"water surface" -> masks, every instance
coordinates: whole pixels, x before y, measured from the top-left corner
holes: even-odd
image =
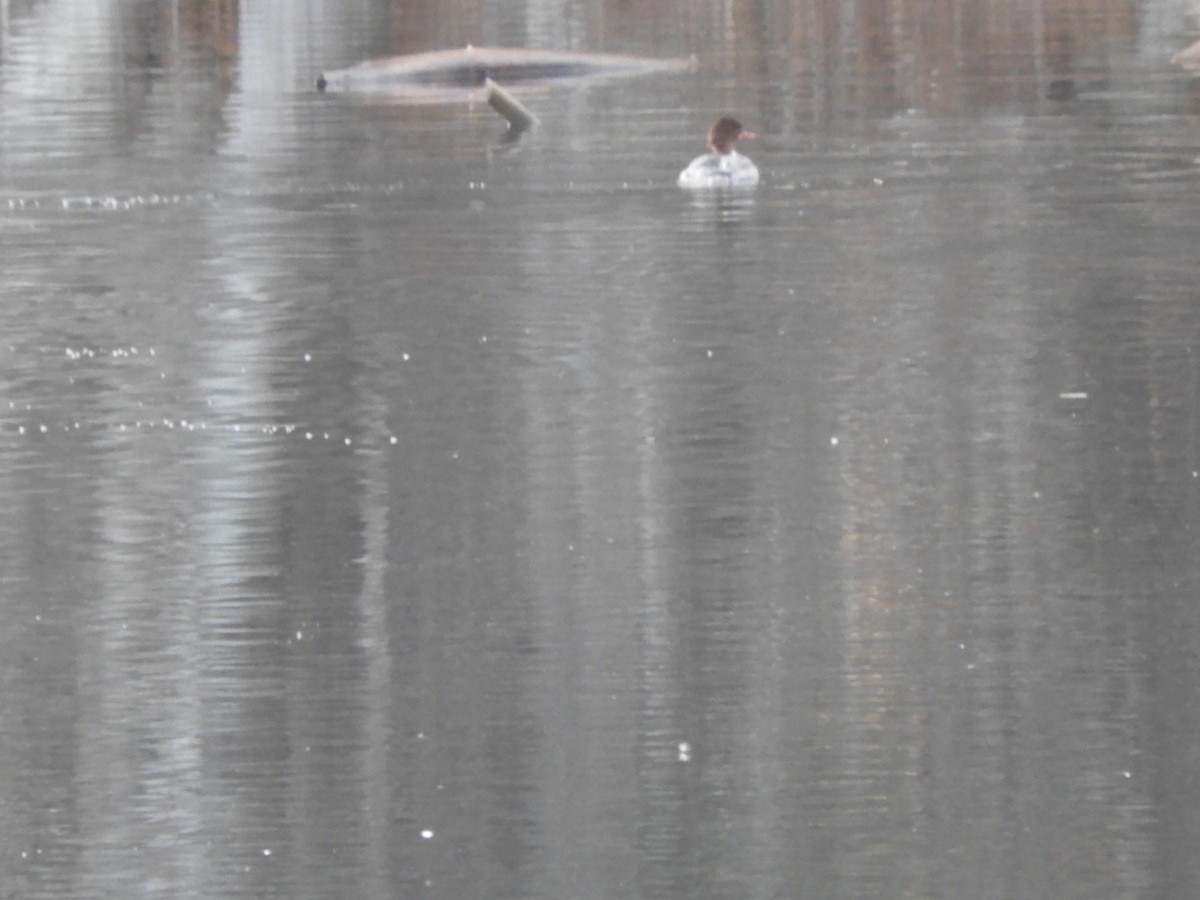
[[[698,3],[622,15],[601,3],[517,4],[458,18],[408,4],[149,3],[5,3],[0,58],[0,602],[7,623],[0,637],[0,895],[23,898],[159,897],[1174,898],[1196,893],[1200,478],[1195,229],[1200,207],[1196,86],[1165,63],[1196,24],[1177,3],[1093,3],[1085,13],[988,3],[990,20],[954,4],[954,31],[868,18],[819,2],[766,3],[758,13]],[[514,145],[483,103],[409,105],[316,94],[314,73],[368,56],[470,42],[699,57],[701,71],[527,94],[543,125]],[[715,111],[753,127],[764,184],[751,195],[688,195],[673,185]]]

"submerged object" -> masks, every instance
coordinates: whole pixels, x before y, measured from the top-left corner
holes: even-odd
[[[488,78],[484,83],[488,104],[508,121],[511,134],[517,135],[537,124],[537,119],[534,114],[507,91]]]
[[[721,117],[710,127],[707,137],[710,152],[695,158],[679,175],[678,184],[686,188],[715,188],[752,187],[758,184],[760,177],[759,171],[751,160],[734,149],[734,144],[740,139],[753,139],[756,135],[742,127],[738,121],[729,117]]]
[[[487,79],[506,84],[518,82],[549,82],[567,79],[598,79],[635,76],[659,72],[685,71],[694,67],[694,59],[661,59],[620,55],[529,49],[468,46],[462,49],[425,52],[362,62],[348,68],[322,73],[315,84],[320,91],[401,94],[433,93],[483,87]]]
[[[1172,58],[1171,62],[1176,65],[1189,70],[1200,70],[1200,40],[1193,44],[1178,53]]]

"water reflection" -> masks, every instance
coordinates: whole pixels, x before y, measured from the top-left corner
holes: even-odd
[[[0,5],[0,263],[5,273],[0,376],[0,604],[0,685],[9,712],[0,728],[0,882],[13,896],[445,896],[563,897],[1191,896],[1197,883],[1194,769],[1197,523],[1194,90],[1168,63],[1189,26],[1173,3],[947,4],[935,21],[897,4],[502,4],[454,18],[433,4],[57,3]],[[531,94],[544,125],[506,153],[488,152],[499,125],[489,109],[343,102],[310,89],[315,72],[368,57],[472,42],[699,57],[697,76]],[[764,182],[755,193],[688,195],[673,187],[698,122],[726,109],[759,126]]]

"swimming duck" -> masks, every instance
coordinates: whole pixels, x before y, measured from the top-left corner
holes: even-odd
[[[722,117],[712,124],[708,132],[707,141],[711,152],[697,157],[679,174],[678,183],[681,187],[692,188],[749,187],[759,184],[759,171],[751,160],[734,149],[734,143],[740,139],[753,139],[756,135],[742,127],[738,121],[729,117]]]

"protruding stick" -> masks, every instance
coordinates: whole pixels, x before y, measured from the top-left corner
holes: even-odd
[[[484,81],[487,103],[505,118],[510,123],[510,128],[515,134],[533,127],[538,121],[535,115],[507,91],[498,85],[492,79],[488,78]]]

